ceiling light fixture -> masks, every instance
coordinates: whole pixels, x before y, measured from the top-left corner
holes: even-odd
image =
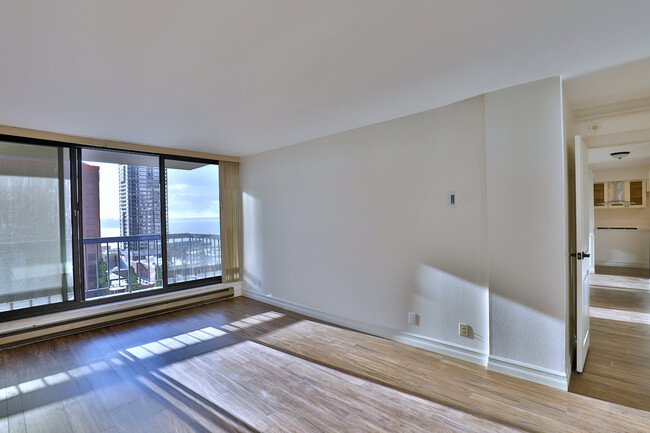
[[[631,153],[628,151],[622,151],[620,152],[615,152],[610,154],[613,158],[621,160],[622,159],[628,156]]]

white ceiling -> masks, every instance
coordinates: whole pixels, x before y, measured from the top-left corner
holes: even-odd
[[[644,59],[596,71],[568,79],[564,83],[566,94],[571,103],[572,109],[578,109],[603,105],[624,101],[644,98],[650,96],[650,58]]]
[[[430,109],[500,88],[560,74],[570,76],[650,56],[649,0],[489,0],[202,0],[113,0],[109,1],[63,0],[54,1],[4,0],[0,4],[0,123],[72,134],[235,155],[250,154]]]
[[[595,170],[608,169],[624,169],[640,167],[650,167],[650,143],[639,143],[637,144],[605,147],[599,148],[593,148],[588,150],[588,158],[589,166]],[[611,154],[612,152],[630,151],[628,156],[620,160],[612,157]]]

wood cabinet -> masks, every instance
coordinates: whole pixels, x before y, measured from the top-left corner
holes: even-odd
[[[640,180],[638,181],[632,181],[628,182],[629,186],[629,200],[632,202],[629,207],[646,207],[646,192],[645,181]]]
[[[594,184],[594,208],[604,208],[608,209],[615,208],[646,208],[647,189],[645,180],[634,180],[636,181],[603,182]]]
[[[602,207],[604,206],[605,198],[605,192],[604,183],[595,183],[594,186],[594,206],[597,207]]]

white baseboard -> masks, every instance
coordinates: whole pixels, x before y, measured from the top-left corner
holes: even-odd
[[[345,317],[329,313],[269,295],[258,290],[251,288],[244,284],[242,291],[242,296],[251,298],[259,301],[322,320],[370,334],[376,335],[384,338],[393,339],[394,335],[390,328],[370,324]]]
[[[490,354],[487,366],[488,370],[497,372],[516,377],[551,387],[567,391],[569,381],[566,372],[551,370],[521,362],[492,355]]]
[[[596,260],[596,266],[604,266],[623,267],[634,268],[645,269],[649,269],[649,263],[638,263],[628,262],[610,261]]]
[[[403,332],[398,332],[393,340],[434,352],[466,361],[483,366],[487,366],[488,357],[486,353],[476,349],[467,347],[421,335]]]
[[[250,288],[245,285],[241,296],[247,297],[292,311],[342,326],[416,347],[484,366],[487,366],[487,354],[479,350],[421,335],[402,331],[391,328],[359,321],[333,314],[268,295],[255,289]]]
[[[496,356],[490,356],[486,353],[479,350],[421,335],[406,332],[382,326],[354,320],[272,296],[244,285],[241,295],[275,306],[339,325],[427,350],[487,367],[490,370],[566,391],[568,387],[569,375],[565,372],[551,370],[517,361]]]

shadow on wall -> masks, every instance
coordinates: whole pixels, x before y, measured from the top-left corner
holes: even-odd
[[[506,358],[546,368],[555,371],[563,371],[565,367],[564,363],[565,337],[565,324],[563,319],[507,298],[495,293],[490,293],[490,336],[491,342],[490,353],[498,354],[498,358]],[[531,334],[535,338],[529,338]]]
[[[421,263],[417,265],[416,278],[416,291],[411,295],[410,304],[410,311],[415,311],[421,316],[420,327],[411,327],[411,331],[487,352],[488,346],[489,323],[488,308],[488,288],[484,285],[476,283],[431,266]],[[468,325],[468,336],[460,336],[459,327],[461,323]]]
[[[532,365],[537,365],[554,373],[564,371],[564,344],[565,328],[563,319],[533,307],[495,293],[490,293],[488,287],[425,264],[418,264],[416,272],[416,289],[411,295],[409,302],[410,310],[420,315],[420,325],[409,325],[409,332],[428,336],[454,345],[458,345],[487,354],[498,354],[498,359],[510,359]],[[461,336],[461,324],[467,325],[467,336]]]

